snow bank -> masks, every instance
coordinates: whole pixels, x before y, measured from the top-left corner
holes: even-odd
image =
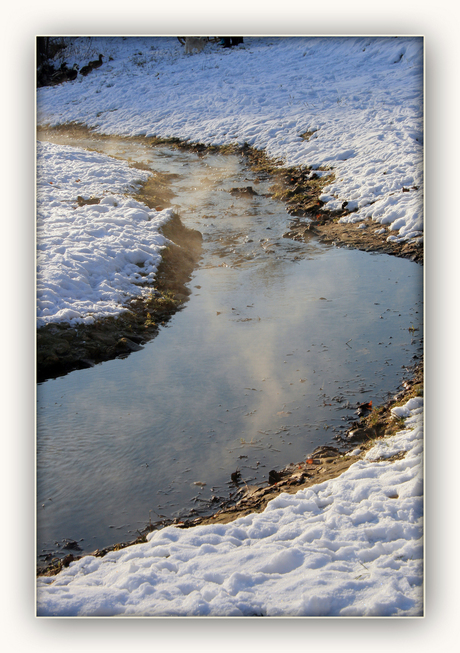
[[[38,143],[37,158],[37,321],[39,327],[51,322],[88,323],[97,318],[118,314],[124,310],[123,303],[130,297],[140,295],[146,291],[137,284],[153,280],[161,258],[161,251],[168,243],[158,230],[171,217],[171,210],[153,211],[123,193],[133,192],[150,173],[133,169],[127,164],[97,153],[45,143]],[[81,205],[77,203],[78,196],[88,199],[93,196],[101,199],[98,204]]]
[[[406,240],[422,237],[423,41],[419,38],[245,38],[245,44],[225,51],[209,43],[201,54],[186,56],[176,38],[106,38],[92,39],[89,57],[77,39],[70,65],[105,55],[105,63],[91,74],[59,86],[38,89],[37,112],[39,125],[79,122],[106,134],[173,136],[199,142],[219,144],[246,142],[291,165],[319,166],[330,181],[322,197],[328,209],[339,208],[345,200],[356,211],[342,220],[357,223],[369,216],[390,231],[389,239]],[[393,413],[406,419],[406,429],[379,443],[340,477],[290,495],[281,494],[260,514],[251,514],[226,525],[202,526],[187,530],[169,527],[149,535],[148,542],[99,558],[87,557],[73,563],[56,577],[37,579],[38,615],[198,615],[383,616],[422,615],[423,607],[422,399],[414,399]],[[82,322],[120,312],[127,297],[143,293],[140,282],[153,279],[166,241],[157,229],[171,216],[170,210],[156,212],[126,196],[148,174],[105,156],[72,148],[38,144],[38,324],[54,321]],[[99,204],[78,206],[77,195],[102,197]]]
[[[89,75],[59,86],[38,88],[37,114],[39,124],[60,124],[73,121],[82,123],[102,133],[172,137],[213,144],[248,143],[291,165],[326,166],[333,174],[322,198],[328,209],[341,208],[343,202],[356,211],[341,220],[355,223],[369,217],[389,228],[391,240],[407,240],[421,237],[423,230],[423,39],[399,37],[371,38],[246,38],[243,45],[225,50],[214,44],[208,44],[203,53],[187,56],[176,38],[107,38],[79,39],[69,49],[69,63],[84,64],[100,52],[105,55],[105,63]],[[307,141],[300,137],[306,132],[313,132]],[[88,45],[93,48],[91,58],[85,49]]]
[[[149,534],[147,543],[110,553],[103,558],[87,557],[73,563],[57,576],[38,579],[38,614],[69,616],[135,615],[290,616],[417,616],[423,613],[422,459],[423,417],[422,398],[409,400],[403,410],[408,416],[405,429],[379,443],[339,477],[301,491],[294,495],[282,494],[270,502],[262,514],[252,514],[225,525],[201,526],[186,530],[171,527]],[[397,460],[385,460],[397,454]]]

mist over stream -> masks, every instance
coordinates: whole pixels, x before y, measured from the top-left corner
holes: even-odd
[[[148,167],[168,182],[172,205],[185,225],[203,233],[203,258],[189,285],[191,294],[188,302],[142,351],[39,384],[37,392],[37,467],[38,555],[57,550],[68,539],[77,540],[85,553],[121,541],[136,539],[137,531],[160,516],[185,518],[214,510],[235,488],[229,477],[238,468],[246,484],[267,483],[268,472],[304,458],[321,444],[339,444],[358,403],[371,400],[375,406],[394,394],[410,366],[422,355],[423,268],[408,260],[325,245],[313,239],[303,244],[282,237],[291,220],[282,203],[269,198],[270,179],[256,176],[241,157],[226,155],[201,155],[119,139],[69,138],[48,133],[45,140],[94,149]],[[250,186],[255,194],[236,194],[230,190]]]

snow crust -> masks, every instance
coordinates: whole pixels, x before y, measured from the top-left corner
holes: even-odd
[[[147,291],[137,284],[147,281],[152,282],[161,259],[161,251],[168,242],[158,229],[171,217],[172,210],[154,211],[129,196],[150,173],[134,169],[127,164],[103,155],[81,149],[38,142],[37,147],[37,323],[39,327],[51,322],[90,323],[96,318],[117,315],[124,310],[123,305],[128,298],[141,295]],[[100,203],[79,206],[77,199],[79,195],[87,199],[91,197],[101,198]]]
[[[420,616],[423,612],[423,509],[422,474],[423,399],[412,399],[401,409],[407,417],[403,430],[377,444],[340,476],[294,494],[281,494],[270,502],[263,513],[245,516],[231,523],[201,526],[184,530],[172,526],[150,534],[147,542],[99,558],[88,556],[72,563],[56,577],[40,577],[37,582],[38,615],[83,616],[135,615],[140,616],[250,616]]]
[[[340,209],[344,201],[356,211],[343,218],[343,222],[358,222],[369,217],[389,230],[389,240],[405,241],[423,236],[423,39],[418,37],[359,38],[355,37],[266,38],[246,37],[243,45],[226,50],[209,43],[200,54],[186,55],[176,38],[104,38],[76,41],[69,50],[73,55],[68,63],[86,64],[90,57],[84,45],[105,56],[104,64],[89,75],[58,86],[38,89],[37,114],[39,124],[83,123],[101,133],[171,137],[211,144],[247,143],[290,165],[305,165],[329,170],[331,180],[322,197],[327,209]],[[307,141],[300,137],[306,132],[313,132]]]

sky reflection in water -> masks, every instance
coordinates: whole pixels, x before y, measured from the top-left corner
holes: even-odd
[[[174,172],[172,160],[182,172],[176,183],[174,201],[185,223],[203,231],[205,245],[203,262],[190,283],[193,294],[187,304],[143,351],[41,384],[38,388],[37,446],[38,482],[38,552],[65,537],[80,540],[86,552],[119,541],[133,539],[149,519],[149,510],[171,517],[201,504],[193,499],[227,495],[230,475],[238,467],[247,483],[266,481],[269,470],[302,459],[320,444],[335,442],[333,436],[343,431],[354,409],[344,409],[344,404],[373,400],[374,406],[394,392],[420,346],[422,309],[422,267],[408,261],[311,243],[294,243],[281,237],[290,219],[282,205],[264,196],[237,199],[226,192],[233,186],[255,185],[254,176],[234,157],[199,157],[181,153],[177,159],[162,153],[154,162]],[[194,194],[192,211],[184,204],[190,187],[203,190]],[[407,329],[412,325],[420,329],[415,340]],[[268,183],[257,184],[258,192],[268,192]],[[210,191],[215,198],[210,218]],[[202,488],[193,484],[198,480],[207,484]]]

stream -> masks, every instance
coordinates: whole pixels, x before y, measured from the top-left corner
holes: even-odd
[[[44,140],[91,149],[146,166],[169,181],[170,202],[185,225],[203,233],[203,257],[191,280],[189,300],[141,351],[42,383],[37,387],[37,553],[40,561],[67,552],[64,545],[73,539],[86,554],[117,542],[134,540],[150,520],[192,517],[213,512],[236,489],[230,477],[237,469],[246,484],[266,484],[269,471],[306,458],[319,444],[339,445],[359,403],[372,401],[375,407],[394,394],[411,366],[423,356],[423,267],[408,260],[327,245],[313,239],[300,243],[282,237],[292,220],[282,203],[269,198],[270,179],[255,174],[241,156],[196,153],[120,139],[78,135],[70,138],[50,131],[40,135]],[[253,191],[239,194],[231,189],[249,187]]]

